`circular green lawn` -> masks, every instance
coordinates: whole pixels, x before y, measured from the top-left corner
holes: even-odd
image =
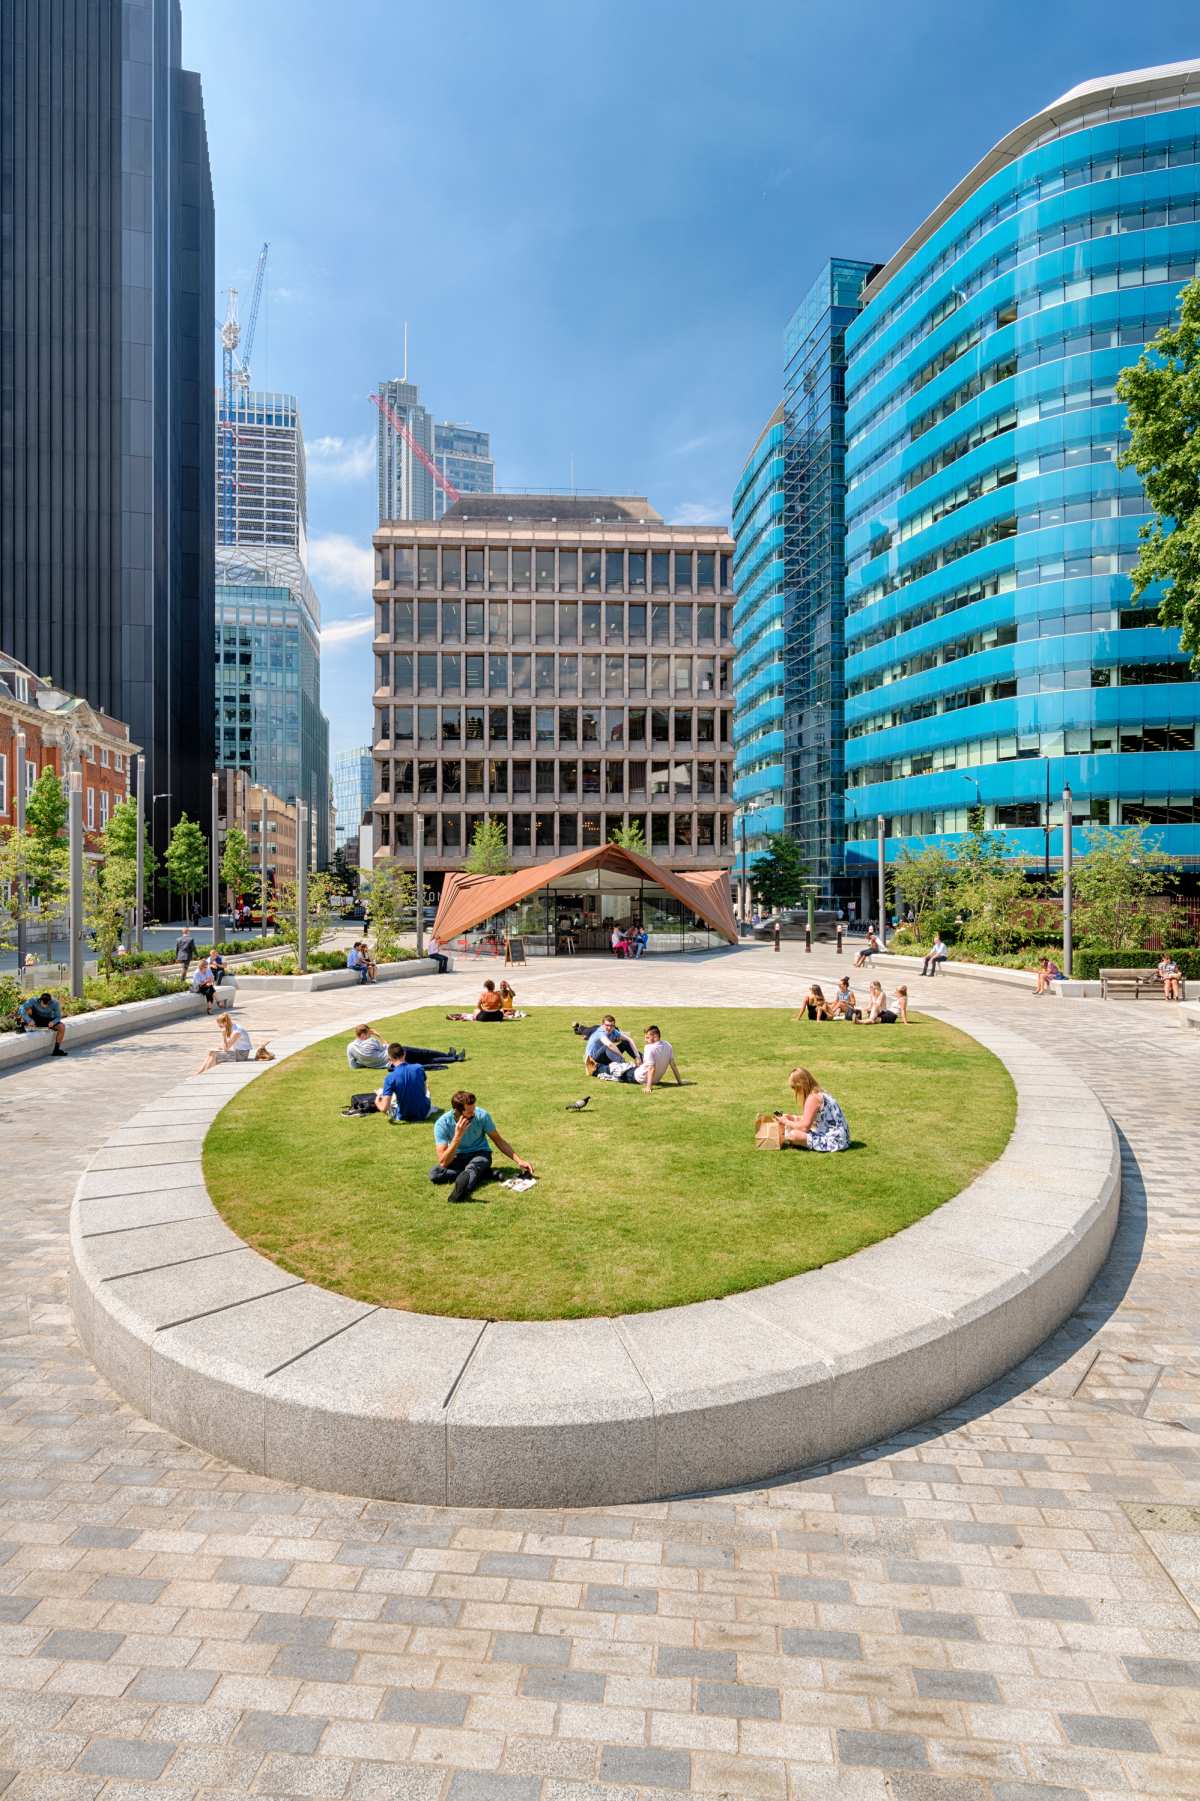
[[[467,1205],[447,1205],[447,1190],[427,1180],[434,1158],[432,1126],[391,1126],[384,1117],[341,1118],[350,1094],[378,1084],[376,1072],[349,1072],[341,1034],[292,1057],[250,1084],[222,1110],[205,1140],[204,1173],[213,1201],[233,1231],[283,1268],[320,1286],[372,1303],[429,1313],[502,1319],[546,1319],[643,1311],[728,1295],[835,1261],[908,1225],[956,1194],[1005,1147],[1016,1111],[1013,1087],[1003,1064],[965,1034],[918,1014],[909,1028],[795,1022],[790,1010],[683,1008],[626,1013],[620,1022],[640,1044],[643,1025],[656,1022],[673,1043],[685,1086],[668,1082],[648,1096],[637,1086],[587,1080],[572,1010],[548,1007],[488,1034],[429,1008],[377,1024],[414,1044],[468,1046],[468,1062],[429,1076],[433,1099],[443,1107],[460,1086],[476,1093],[510,1143],[536,1166],[537,1186],[519,1195],[491,1182]],[[754,1149],[755,1113],[791,1107],[786,1075],[797,1064],[806,1064],[847,1113],[853,1148],[837,1156]],[[586,1093],[591,1102],[582,1114],[564,1108]]]

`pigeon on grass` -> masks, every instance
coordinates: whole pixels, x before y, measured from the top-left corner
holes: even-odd
[[[563,1110],[575,1112],[582,1112],[589,1104],[591,1097],[589,1094],[574,1102],[567,1105]]]

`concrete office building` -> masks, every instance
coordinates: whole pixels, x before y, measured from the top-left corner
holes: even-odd
[[[375,534],[375,857],[413,868],[415,832],[421,831],[428,871],[460,868],[475,824],[488,813],[504,825],[514,866],[603,843],[627,820],[640,820],[651,857],[675,870],[728,866],[731,860],[732,542],[724,528],[668,526],[645,498],[504,494],[461,501],[439,523],[384,525]]]
[[[1200,867],[1200,685],[1179,649],[1179,632],[1158,627],[1152,607],[1131,608],[1128,576],[1148,508],[1136,474],[1116,467],[1126,427],[1113,382],[1176,311],[1180,286],[1195,274],[1200,253],[1200,60],[1086,82],[1009,133],[917,227],[865,290],[863,311],[848,329],[846,555],[846,823],[849,861],[870,870],[878,815],[885,820],[888,854],[960,837],[977,802],[1029,867],[1061,858],[1064,784],[1069,782],[1078,850],[1084,825],[1145,824],[1171,855]]]
[[[122,0],[81,6],[68,0],[6,0],[0,11],[0,161],[4,170],[4,229],[0,236],[0,470],[0,647],[101,711],[124,721],[146,757],[147,794],[162,797],[155,811],[159,849],[173,817],[206,817],[213,756],[213,560],[212,461],[213,205],[200,78],[181,68],[179,0]]]
[[[767,850],[769,837],[784,831],[786,816],[784,748],[784,591],[785,563],[784,410],[781,402],[760,432],[733,494],[732,527],[735,546],[733,581],[736,597],[733,614],[734,666],[734,889],[739,917],[747,918],[754,861]]]
[[[453,421],[436,422],[421,401],[419,387],[405,376],[379,382],[376,393],[405,426],[415,443],[451,486],[464,495],[494,493],[496,468],[492,460],[489,433]],[[377,495],[379,524],[395,519],[428,521],[442,518],[449,499],[423,460],[381,410],[377,422]]]

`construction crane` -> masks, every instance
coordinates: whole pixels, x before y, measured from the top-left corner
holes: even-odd
[[[232,286],[228,291],[226,316],[220,327],[222,351],[221,467],[218,499],[218,542],[233,543],[236,529],[235,421],[235,394],[248,392],[250,385],[250,360],[263,288],[269,244],[264,241],[257,262],[243,352],[240,359],[237,354],[242,337],[238,313],[238,290]]]
[[[416,439],[407,425],[390,403],[377,394],[371,394],[370,399],[387,421],[428,471],[433,479],[446,496],[447,504],[453,504],[462,498],[460,491],[456,489]]]

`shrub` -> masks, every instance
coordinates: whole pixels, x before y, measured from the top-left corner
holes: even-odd
[[[1126,949],[1110,950],[1086,948],[1074,951],[1072,962],[1072,975],[1075,980],[1097,980],[1102,969],[1152,969],[1163,954],[1171,957],[1179,966],[1183,977],[1190,981],[1200,981],[1200,949],[1175,949],[1162,953]]]

